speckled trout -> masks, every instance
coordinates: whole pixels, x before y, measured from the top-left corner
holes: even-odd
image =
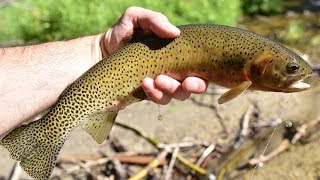
[[[297,92],[311,88],[308,84],[301,81],[312,73],[310,66],[300,57],[286,48],[272,41],[253,33],[235,28],[218,25],[185,25],[180,27],[181,33],[180,37],[169,39],[162,39],[153,34],[138,35],[138,33],[132,37],[129,43],[98,63],[90,69],[66,90],[52,109],[42,118],[29,124],[18,127],[1,140],[1,145],[8,149],[12,158],[18,160],[25,171],[31,176],[38,179],[49,179],[59,152],[69,134],[75,127],[80,126],[94,138],[100,144],[106,139],[119,111],[128,105],[146,98],[141,86],[142,80],[146,77],[153,78],[160,74],[166,74],[180,81],[189,76],[194,76],[202,78],[208,81],[230,89],[219,98],[218,102],[222,104],[236,97],[247,89],[256,90],[282,92]]]

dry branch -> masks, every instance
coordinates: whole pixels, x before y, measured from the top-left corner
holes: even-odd
[[[139,180],[145,177],[148,173],[150,171],[157,167],[164,162],[166,157],[168,153],[168,152],[169,151],[165,150],[163,151],[153,160],[145,167],[129,178],[129,180]]]
[[[154,145],[156,148],[159,143],[156,139],[154,139],[156,138],[147,134],[147,133],[140,129],[136,127],[134,127],[124,122],[121,122],[117,121],[116,120],[115,125],[117,125],[121,127],[132,131],[136,133],[137,135],[142,137],[147,140],[153,145]]]
[[[166,180],[170,180],[171,178],[172,171],[176,161],[176,159],[180,149],[179,147],[176,147],[173,152],[172,155],[171,162],[170,160],[169,166],[166,172],[165,177],[164,179]]]
[[[138,135],[146,139],[147,140],[153,145],[157,148],[159,149],[163,149],[163,147],[163,146],[159,147],[159,143],[157,139],[153,136],[149,136],[147,133],[142,130],[132,126],[126,123],[121,122],[117,121],[115,124],[122,127],[133,131]],[[177,158],[181,163],[190,168],[198,173],[203,175],[206,174],[206,170],[194,164],[185,158],[179,153],[177,154]],[[170,146],[164,146],[165,148],[168,148]]]
[[[215,150],[216,146],[216,145],[217,144],[213,143],[208,147],[206,148],[201,156],[198,160],[196,164],[196,165],[200,167],[201,165],[208,156]]]
[[[252,115],[254,111],[254,105],[249,105],[249,108],[248,106],[247,110],[244,115],[242,120],[242,124],[241,128],[242,127],[240,135],[244,137],[247,137],[249,134],[250,130],[249,128],[250,118]]]
[[[277,148],[268,154],[266,155],[262,155],[258,158],[256,158],[249,160],[249,164],[252,166],[253,166],[259,163],[263,163],[268,161],[279,154],[286,150],[290,147],[290,142],[286,139],[284,139]]]
[[[315,119],[305,124],[304,124],[297,129],[298,131],[299,132],[295,134],[295,135],[291,141],[291,143],[293,143],[294,144],[304,136],[307,134],[307,131],[315,126],[320,123],[320,116]]]
[[[104,158],[100,155],[96,156],[59,156],[58,161],[59,162],[72,162],[87,161],[96,161],[102,158]]]
[[[177,159],[182,163],[191,169],[202,175],[205,175],[206,174],[206,170],[192,163],[181,155],[182,154],[177,154]]]
[[[113,156],[116,160],[117,159],[122,163],[128,163],[140,165],[145,165],[151,162],[154,158],[154,156],[138,155],[120,155],[116,154]],[[164,163],[160,164],[163,165],[163,164]]]

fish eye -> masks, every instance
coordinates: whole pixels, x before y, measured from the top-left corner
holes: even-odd
[[[290,62],[292,63],[288,63],[286,69],[287,67],[287,72],[291,74],[295,73],[299,70],[300,66],[296,63],[294,62]]]

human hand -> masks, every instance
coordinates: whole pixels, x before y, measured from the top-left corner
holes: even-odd
[[[153,11],[138,7],[131,7],[126,10],[122,16],[115,25],[111,28],[101,37],[100,44],[101,52],[103,57],[107,56],[107,55],[116,51],[133,33],[134,28],[138,27],[145,31],[151,31],[156,34],[160,37],[165,38],[172,38],[176,37],[180,35],[180,30],[169,22],[167,18],[162,14],[158,12]],[[150,78],[145,78],[142,82],[142,87],[150,100],[156,103],[161,104],[168,104],[172,98],[180,100],[184,100],[188,98],[192,93],[202,93],[206,90],[207,86],[207,82],[199,78],[195,77],[188,77],[181,83],[176,80],[165,75],[159,75],[154,80]]]

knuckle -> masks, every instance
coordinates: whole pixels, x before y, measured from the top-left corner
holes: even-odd
[[[131,6],[129,7],[124,11],[124,15],[131,15],[139,9],[140,8],[135,6]]]
[[[160,97],[154,97],[152,101],[158,104],[164,105],[168,104],[171,100],[173,98],[165,94],[164,94]]]
[[[189,98],[190,96],[190,94],[189,93],[185,93],[183,94],[179,94],[173,97],[178,100],[183,101]]]
[[[185,96],[187,97],[181,97],[177,100],[184,101],[187,99],[188,99],[189,96]]]
[[[171,98],[163,98],[165,99],[161,99],[158,103],[158,104],[165,105],[169,104],[171,100]]]

